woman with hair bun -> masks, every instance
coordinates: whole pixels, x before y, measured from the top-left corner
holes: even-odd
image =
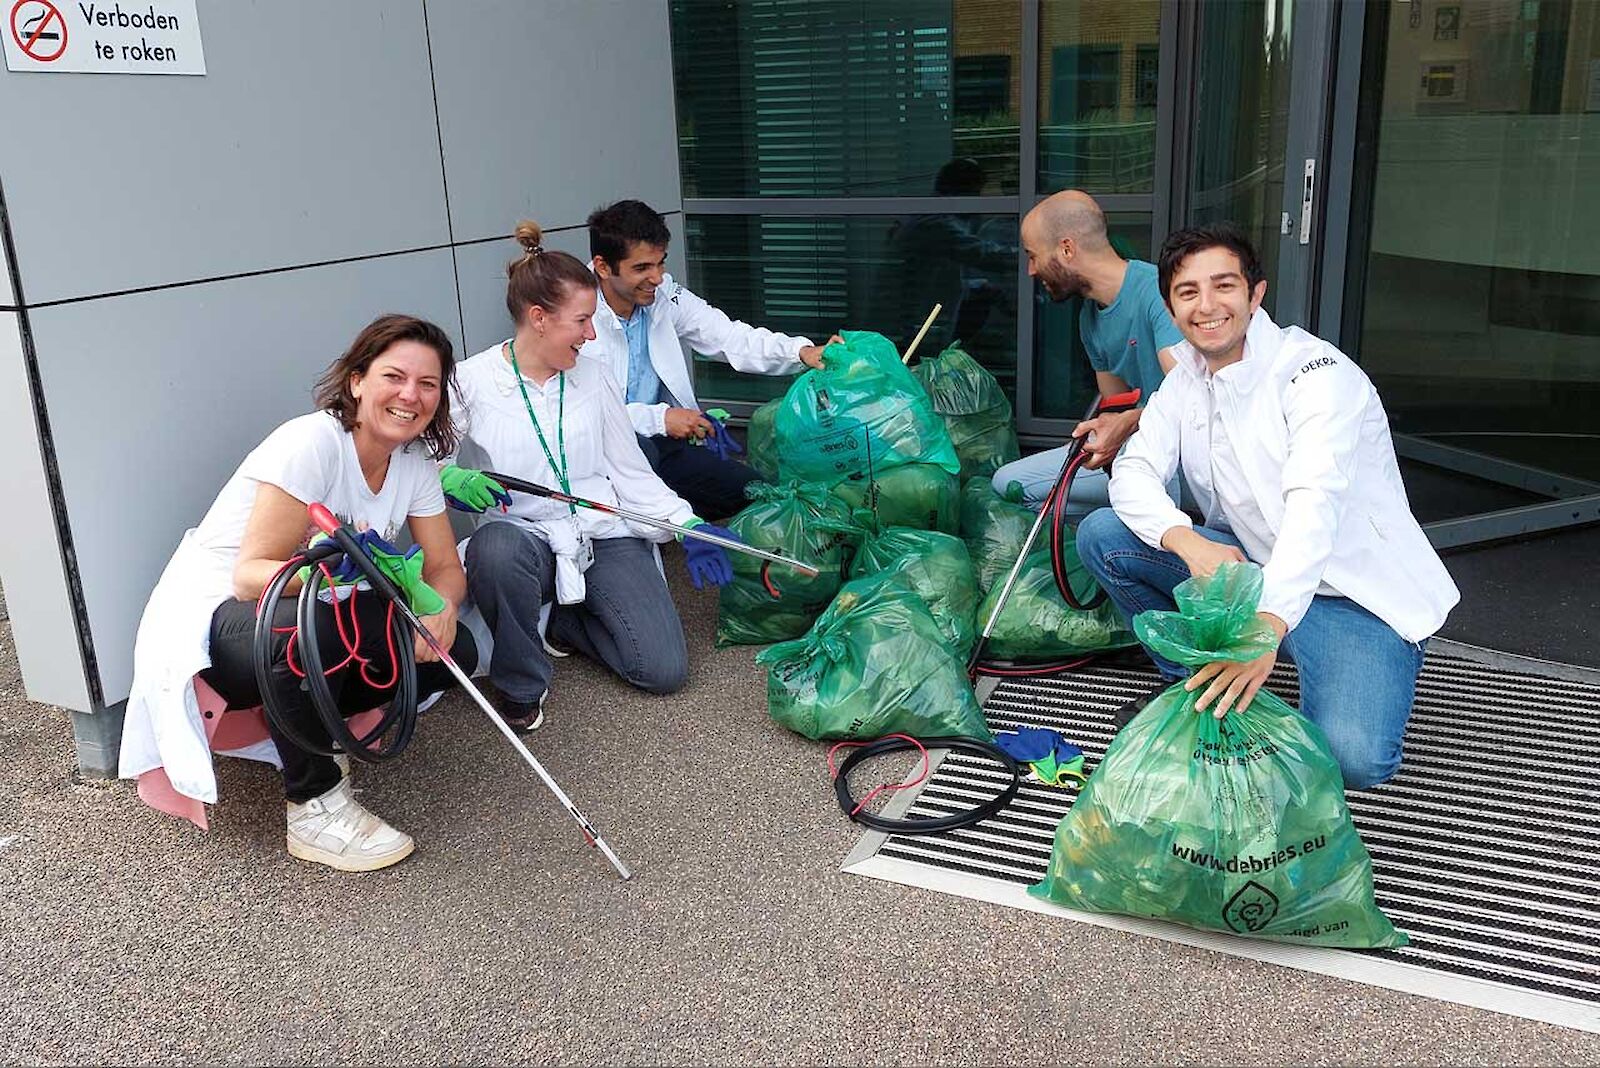
[[[120,758],[120,775],[132,778],[162,767],[176,792],[205,803],[216,801],[216,783],[195,685],[201,679],[234,710],[260,706],[253,646],[258,600],[288,559],[314,535],[307,506],[319,502],[386,551],[404,527],[421,550],[421,581],[412,600],[423,624],[466,672],[478,661],[470,633],[457,629],[457,612],[467,592],[434,460],[454,451],[456,438],[446,386],[454,365],[452,343],[439,326],[408,315],[385,315],[370,323],[315,386],[316,411],[282,423],[244,459],[196,528],[187,531],[150,597],[139,627]],[[368,871],[397,863],[413,851],[413,840],[364,808],[354,797],[346,771],[333,757],[303,750],[268,717],[275,753],[244,751],[281,764],[287,803],[287,847],[292,856],[346,871]],[[388,604],[379,595],[357,591],[346,602],[358,625],[349,650],[332,604],[318,604],[318,647],[341,712],[350,717],[390,701],[398,678],[388,643]],[[297,577],[273,610],[275,688],[302,738],[332,747],[289,656],[301,583]],[[426,695],[453,686],[451,674],[417,635],[417,693]]]
[[[687,655],[682,628],[651,543],[672,538],[664,532],[532,495],[512,496],[477,471],[447,466],[443,482],[451,505],[485,515],[464,554],[470,595],[493,637],[488,674],[498,692],[496,704],[509,727],[528,732],[541,725],[557,646],[572,648],[650,693],[680,690],[687,678]],[[455,378],[463,441],[491,470],[685,526],[704,522],[651,469],[639,447],[619,386],[602,363],[578,354],[585,342],[595,337],[596,279],[587,266],[567,253],[544,248],[539,225],[523,220],[514,233],[524,253],[508,265],[507,305],[514,336],[460,363]],[[689,571],[696,585],[727,583],[733,572],[723,549],[692,539],[686,544]],[[545,635],[540,630],[541,607],[553,602]],[[707,525],[706,530],[731,537],[724,529]]]

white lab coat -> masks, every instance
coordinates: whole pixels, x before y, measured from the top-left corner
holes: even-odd
[[[1297,626],[1322,582],[1376,615],[1409,642],[1435,634],[1460,594],[1411,512],[1397,464],[1386,415],[1370,379],[1337,348],[1295,327],[1281,329],[1260,309],[1248,327],[1243,359],[1230,373],[1212,380],[1218,411],[1259,508],[1274,536],[1273,553],[1263,565],[1264,586],[1259,608]],[[1209,450],[1210,405],[1203,358],[1186,342],[1173,348],[1176,364],[1144,410],[1137,433],[1124,445],[1114,464],[1109,496],[1119,517],[1144,543],[1157,548],[1167,529],[1193,526],[1164,490],[1179,463],[1203,515],[1230,503],[1215,496]]]
[[[734,320],[666,275],[649,310],[648,344],[651,362],[666,392],[682,407],[699,408],[691,380],[689,350],[725,360],[738,371],[762,374],[791,374],[803,370],[798,353],[813,342],[803,337],[793,337]],[[594,323],[597,338],[586,343],[580,353],[602,362],[625,391],[628,382],[629,350],[622,323],[600,293]],[[628,403],[628,416],[637,433],[646,437],[665,435],[665,416],[670,402],[653,404]]]

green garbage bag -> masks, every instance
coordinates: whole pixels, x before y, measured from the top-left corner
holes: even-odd
[[[995,377],[957,343],[932,358],[919,361],[911,370],[931,398],[934,411],[943,419],[961,464],[960,477],[964,480],[977,476],[990,476],[1003,465],[1021,457],[1014,423],[1012,405]]]
[[[778,482],[775,423],[777,413],[783,398],[776,398],[757,408],[750,416],[747,429],[745,462],[757,471],[769,482]]]
[[[928,396],[908,369],[902,365],[893,344],[877,333],[850,330],[841,335],[845,341],[828,345],[824,353],[825,367],[802,373],[785,394],[775,419],[779,474],[782,479],[833,484],[844,479],[863,480],[871,473],[879,475],[907,463],[933,464],[957,475],[961,466],[942,420],[933,412]]]
[[[890,526],[865,538],[850,565],[849,574],[852,579],[892,570],[924,601],[941,630],[964,660],[970,652],[975,636],[974,619],[980,596],[966,546],[958,538],[939,532]]]
[[[988,478],[978,477],[965,482],[960,495],[959,532],[968,547],[980,589],[987,593],[995,583],[1002,581],[1018,557],[1037,514],[1019,503],[1006,499],[995,493]]]
[[[1127,647],[1136,641],[1109,600],[1090,610],[1073,609],[1065,602],[1057,586],[1048,545],[1031,551],[991,632],[985,654],[992,658],[1031,661],[1056,659]],[[1082,566],[1070,541],[1065,546],[1068,579],[1080,601],[1087,601],[1099,588]],[[1006,572],[1002,571],[987,593],[975,616],[981,632],[998,602]]]
[[[1047,877],[1029,892],[1066,907],[1164,919],[1201,928],[1296,944],[1360,948],[1401,946],[1408,941],[1375,906],[1370,858],[1350,819],[1340,772],[1321,731],[1283,701],[1262,689],[1243,713],[1231,712],[1222,721],[1193,709],[1200,692],[1186,693],[1179,683],[1157,698],[1119,733],[1074,805],[1059,825]],[[1247,661],[1274,647],[1272,631],[1254,615],[1262,579],[1254,564],[1224,564],[1212,578],[1187,580],[1174,591],[1179,612],[1144,612],[1135,619],[1135,630],[1161,654],[1192,667],[1220,659]]]
[[[848,582],[804,637],[770,646],[755,657],[768,668],[768,703],[771,716],[786,728],[813,739],[872,739],[898,731],[916,737],[963,735],[987,740],[992,738],[965,672],[965,665],[921,599],[891,570]]]
[[[925,464],[909,464],[876,472],[875,481],[851,479],[834,484],[833,492],[853,508],[870,510],[880,526],[903,526],[921,529],[932,529],[953,534],[959,529],[960,507],[960,483],[956,476],[937,466]]]
[[[819,566],[819,575],[809,578],[787,567],[741,553],[728,553],[735,577],[720,591],[717,636],[717,645],[762,644],[798,637],[806,631],[839,590],[848,560],[865,531],[854,523],[848,506],[829,493],[826,487],[796,483],[775,484],[751,483],[745,490],[753,502],[729,521],[728,528],[747,543]]]

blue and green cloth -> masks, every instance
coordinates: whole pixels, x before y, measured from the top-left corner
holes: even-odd
[[[1056,730],[1024,726],[1013,732],[996,732],[995,739],[997,745],[1020,763],[1027,763],[1036,777],[1047,785],[1064,786],[1072,782],[1082,784],[1088,778],[1083,770],[1084,756],[1081,748],[1069,742]]]

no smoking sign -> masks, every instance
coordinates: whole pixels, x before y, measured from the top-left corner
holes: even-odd
[[[10,16],[10,28],[12,39],[28,58],[41,63],[50,63],[59,59],[66,52],[68,33],[64,17],[58,8],[45,0],[19,0],[12,8]]]
[[[2,38],[9,71],[48,73],[205,74],[205,62],[194,0],[126,0],[114,0],[109,4],[96,0],[0,0],[1,9],[8,9],[7,31]]]

